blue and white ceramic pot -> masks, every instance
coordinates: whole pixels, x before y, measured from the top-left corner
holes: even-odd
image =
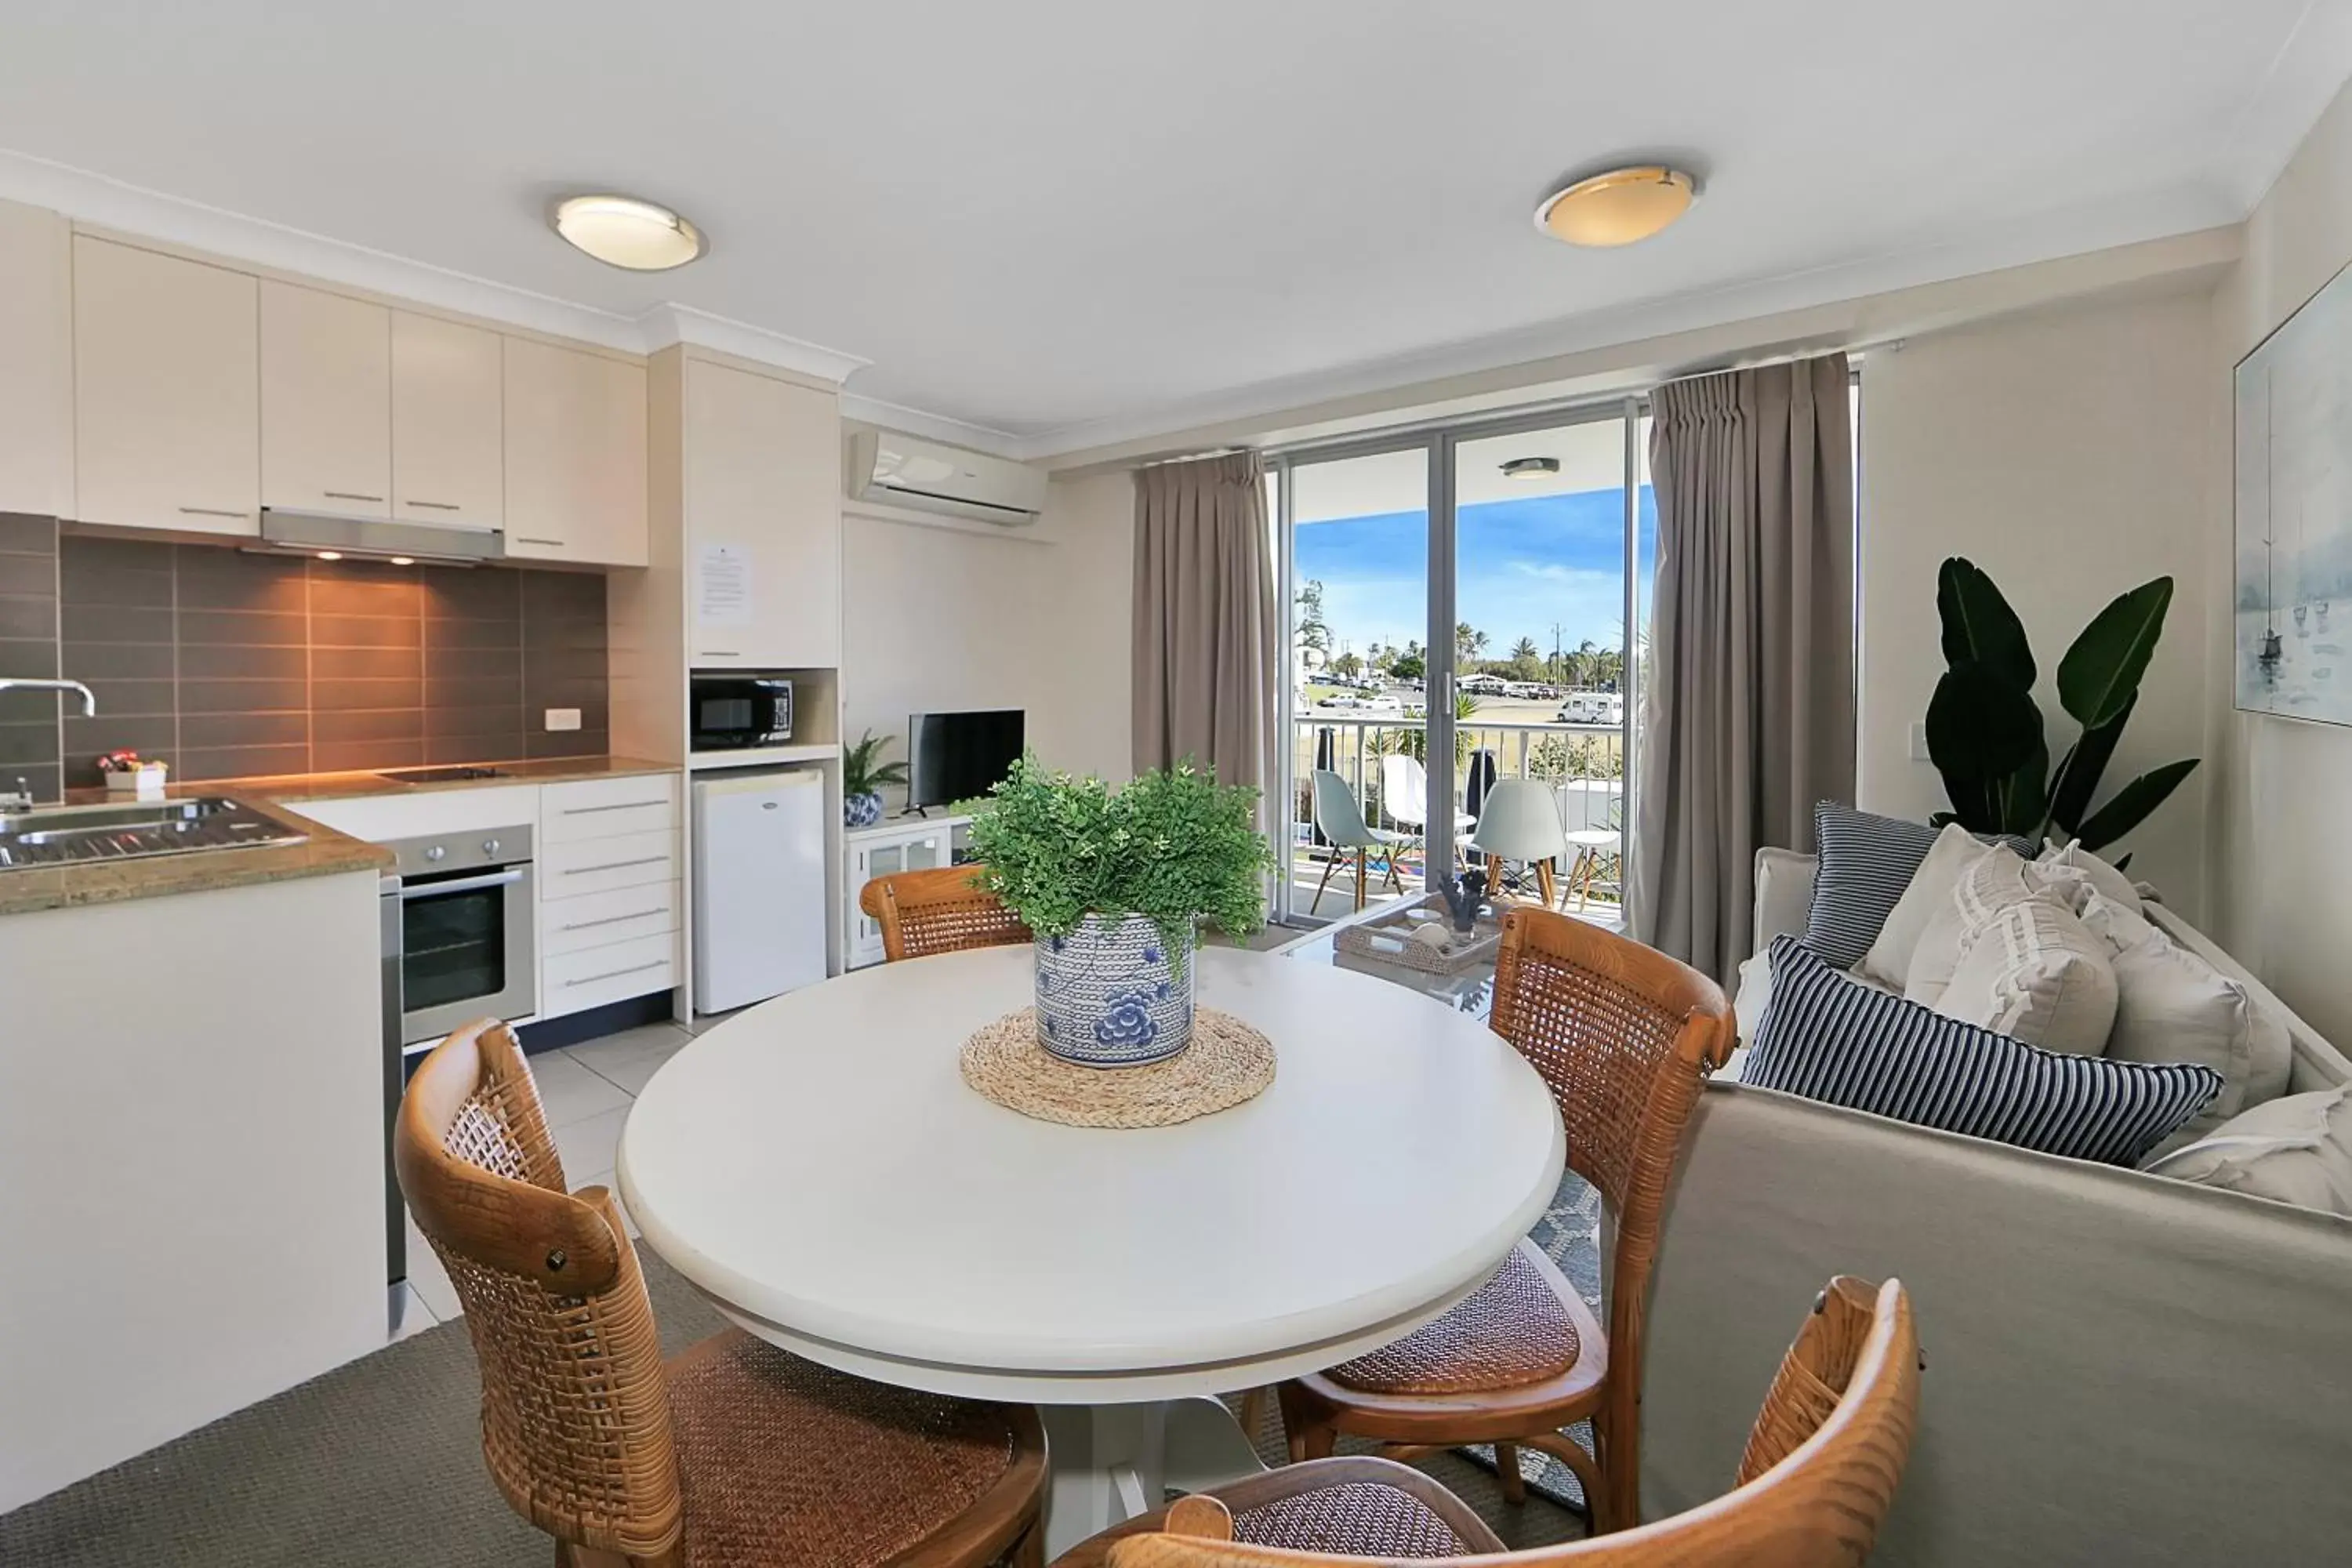
[[[881,818],[883,805],[882,796],[877,792],[846,795],[845,799],[845,825],[851,828],[861,828],[872,826]]]
[[[1193,1022],[1195,961],[1188,932],[1185,951],[1172,954],[1154,922],[1139,915],[1111,919],[1090,915],[1069,935],[1039,939],[1035,945],[1035,1001],[1039,1043],[1055,1057],[1087,1067],[1111,1068],[1143,1065],[1173,1057],[1188,1045]]]

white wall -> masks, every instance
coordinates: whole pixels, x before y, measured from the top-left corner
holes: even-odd
[[[2211,443],[2219,456],[2209,489],[2206,569],[2217,590],[2208,619],[2209,752],[2216,761],[2209,837],[2215,937],[2339,1047],[2352,1045],[2352,992],[2343,970],[2352,931],[2352,728],[2238,713],[2233,709],[2231,616],[2231,368],[2352,258],[2352,92],[2336,98],[2246,226],[2243,258],[2213,296],[2214,351],[2203,373]]]
[[[1945,556],[1963,554],[1989,572],[2025,623],[2037,659],[2054,757],[2074,736],[2050,683],[2071,638],[2116,594],[2162,573],[2176,577],[2176,597],[2138,707],[2104,780],[2109,791],[2152,764],[2200,754],[2205,740],[2206,497],[2211,457],[2209,442],[2210,302],[2202,290],[2074,303],[1911,340],[1898,351],[1869,354],[1863,374],[1859,805],[1916,820],[1948,804],[1934,767],[1909,756],[1910,727],[1922,718],[1943,666],[1936,606],[1936,573]],[[2134,851],[2132,868],[2194,920],[2203,900],[2202,768],[2117,849]]]
[[[1129,475],[1115,473],[1053,483],[1045,516],[1030,530],[961,529],[893,521],[851,510],[845,516],[843,688],[847,740],[869,730],[897,739],[887,755],[903,759],[908,718],[916,711],[990,708],[1023,708],[1033,749],[1050,764],[1122,779],[1129,770],[1132,490]]]

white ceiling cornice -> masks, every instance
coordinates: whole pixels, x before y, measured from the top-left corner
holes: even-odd
[[[840,400],[843,417],[1008,458],[1020,459],[1024,443],[1018,435],[992,427],[845,391]]]
[[[635,319],[644,352],[652,352],[679,343],[692,344],[839,384],[873,361],[673,302],[656,306]]]
[[[2234,131],[2228,137],[2233,193],[2244,216],[2264,196],[2344,85],[2352,65],[2352,6],[2342,0],[2310,0],[2293,31],[2279,47],[2265,76],[2242,110]]]

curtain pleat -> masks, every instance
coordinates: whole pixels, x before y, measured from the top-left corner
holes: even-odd
[[[1627,921],[1635,937],[1727,982],[1752,947],[1753,856],[1761,845],[1810,850],[1813,803],[1851,797],[1854,773],[1853,495],[1848,360],[1838,355],[1670,383],[1655,391],[1650,458],[1658,524],[1658,563],[1641,717]]]
[[[1134,594],[1134,765],[1139,772],[1191,761],[1213,770],[1219,782],[1265,788],[1274,776],[1274,728],[1279,637],[1262,458],[1250,453],[1150,467],[1138,476]]]

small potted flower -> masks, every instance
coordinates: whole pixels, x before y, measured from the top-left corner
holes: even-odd
[[[843,774],[845,825],[852,829],[871,826],[879,820],[883,811],[882,786],[906,784],[908,776],[905,762],[881,762],[881,754],[889,743],[889,737],[877,737],[868,729],[859,742],[843,750]]]
[[[984,866],[983,885],[1021,915],[1035,935],[1035,997],[1039,1044],[1063,1059],[1098,1068],[1137,1066],[1171,1058],[1189,1045],[1194,1013],[1194,952],[1197,924],[1203,918],[1238,937],[1264,925],[1265,880],[1276,862],[1255,823],[1257,790],[1219,784],[1190,765],[1143,774],[1116,792],[1099,778],[1054,772],[1024,757],[971,828],[971,847]]]

